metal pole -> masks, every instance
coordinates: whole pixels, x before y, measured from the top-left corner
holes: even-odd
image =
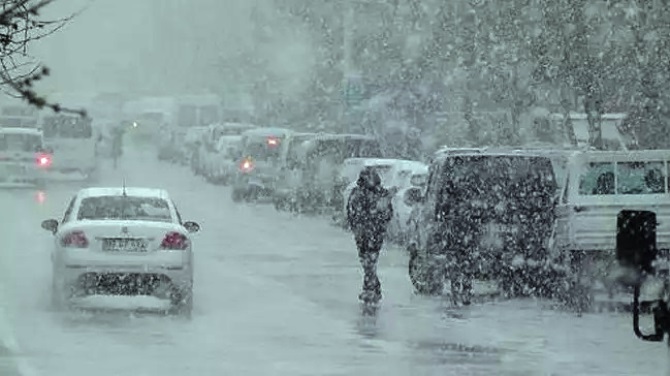
[[[344,16],[343,29],[344,27],[344,42],[343,40],[344,58],[343,67],[345,79],[351,76],[353,66],[352,55],[353,35],[354,17],[355,17],[353,1],[349,0],[345,0],[345,4],[346,8]]]
[[[350,82],[352,73],[353,65],[352,57],[353,53],[352,49],[354,34],[353,30],[354,22],[354,7],[353,0],[344,0],[345,10],[343,16],[343,75],[342,84],[344,103],[344,118],[345,126],[348,132],[351,131],[352,125],[351,105],[349,99]]]

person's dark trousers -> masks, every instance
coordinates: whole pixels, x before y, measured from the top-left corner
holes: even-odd
[[[380,297],[381,294],[381,285],[376,272],[378,260],[383,240],[372,239],[364,237],[356,237],[356,243],[358,248],[359,258],[364,273],[363,284],[363,292],[373,292]]]

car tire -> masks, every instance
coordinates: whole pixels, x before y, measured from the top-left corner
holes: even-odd
[[[282,211],[282,207],[281,202],[277,197],[273,198],[273,205],[275,210],[278,211]]]
[[[442,294],[444,287],[444,273],[441,273],[436,270],[431,270],[435,268],[427,264],[427,260],[421,257],[417,249],[411,249],[410,254],[409,264],[408,266],[410,279],[417,294],[422,295],[436,296]]]
[[[170,312],[171,314],[179,316],[190,319],[192,317],[193,303],[193,296],[192,289],[180,292],[178,291],[173,293]]]
[[[568,277],[566,282],[567,288],[561,300],[566,304],[568,308],[580,314],[588,312],[593,308],[594,302],[594,292],[588,277],[588,268],[584,266],[584,262],[588,262],[589,253],[582,251],[568,251],[568,260],[569,270]]]
[[[58,312],[67,309],[69,306],[66,299],[63,287],[54,279],[52,283],[51,290],[51,309]]]
[[[238,203],[242,201],[244,197],[244,192],[238,189],[233,188],[235,189],[232,190],[232,201]]]

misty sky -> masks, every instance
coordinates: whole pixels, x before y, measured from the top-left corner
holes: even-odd
[[[275,17],[269,1],[245,0],[58,0],[44,11],[44,17],[65,16],[82,9],[82,13],[60,31],[32,45],[31,52],[51,68],[53,73],[40,87],[47,94],[54,92],[102,92],[117,91],[153,94],[166,94],[180,92],[194,93],[208,88],[214,90],[224,87],[231,91],[244,90],[244,85],[266,73],[245,71],[243,64],[230,64],[238,56],[262,56],[270,65],[264,69],[271,75],[283,79],[273,84],[281,92],[295,92],[301,90],[302,83],[309,74],[311,41],[308,35],[292,22]],[[260,45],[252,43],[254,26],[251,15],[253,6],[257,5],[272,40]]]

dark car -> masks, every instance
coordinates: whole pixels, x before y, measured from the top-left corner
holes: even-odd
[[[551,270],[548,244],[554,224],[554,210],[559,189],[550,157],[527,151],[482,151],[477,152],[446,154],[435,158],[430,165],[429,180],[424,193],[417,188],[407,191],[405,202],[414,207],[413,220],[415,227],[410,246],[410,279],[419,294],[441,294],[445,280],[451,281],[453,296],[467,302],[472,294],[472,282],[476,279],[496,281],[506,295],[547,295],[552,291],[555,271]]]

